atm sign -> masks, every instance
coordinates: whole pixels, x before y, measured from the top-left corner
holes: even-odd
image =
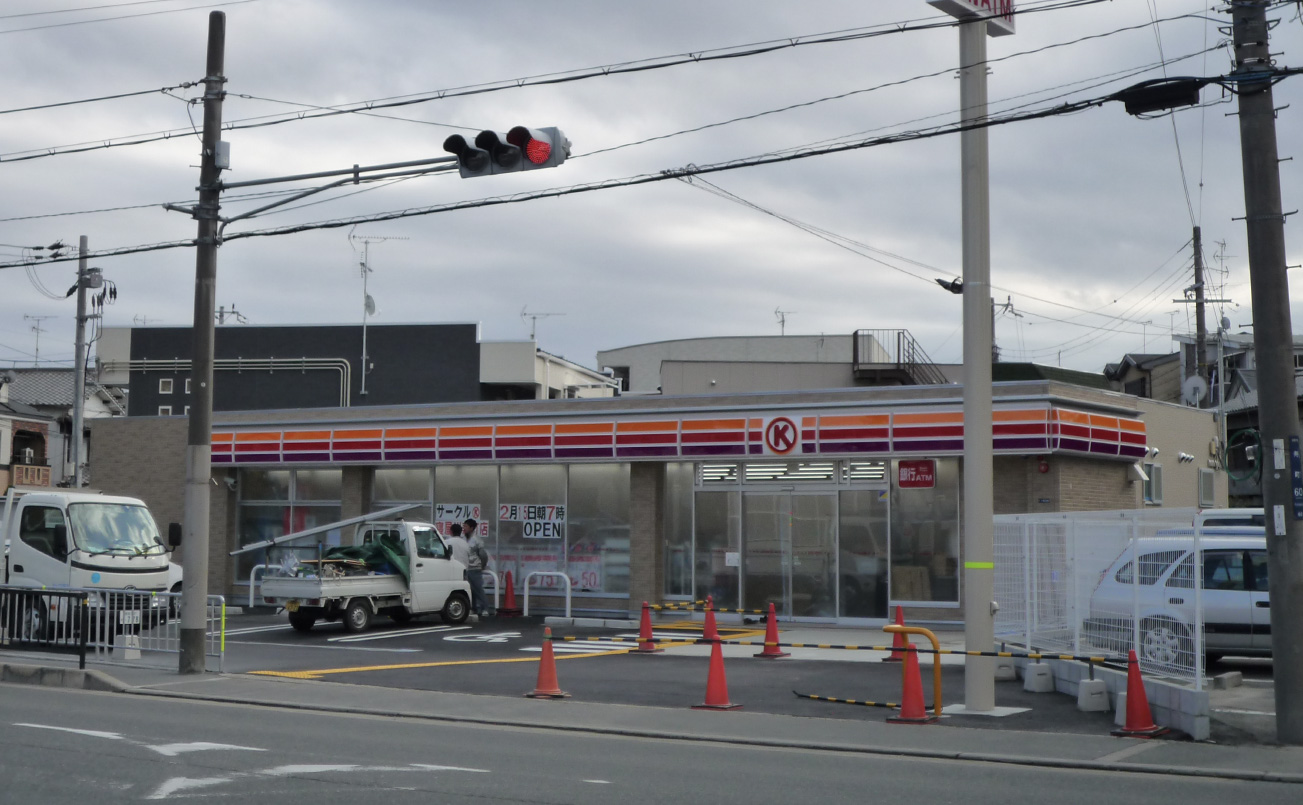
[[[901,460],[898,465],[898,487],[903,488],[933,488],[935,484],[935,460]]]

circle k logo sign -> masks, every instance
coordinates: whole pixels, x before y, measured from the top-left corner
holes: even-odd
[[[784,417],[778,417],[768,421],[764,433],[764,439],[767,452],[783,455],[793,452],[798,444],[799,432],[796,425],[791,419]]]

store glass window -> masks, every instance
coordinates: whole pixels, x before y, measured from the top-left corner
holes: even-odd
[[[294,486],[293,495],[295,500],[311,501],[339,501],[342,496],[342,469],[314,469],[312,470],[294,470]]]
[[[615,464],[582,464],[569,466],[566,523],[565,573],[570,577],[573,591],[623,595],[629,593],[630,509],[630,466],[626,463]]]
[[[664,569],[664,595],[668,598],[680,598],[691,597],[693,590],[692,563],[692,534],[694,469],[692,463],[667,463],[665,467],[665,491],[663,519]]]
[[[959,604],[959,483],[958,458],[933,459],[892,460],[891,480],[891,599],[902,602]]]
[[[850,618],[885,618],[888,613],[888,490],[846,490],[839,493],[839,553],[838,560],[840,616]]]
[[[277,538],[288,534],[341,520],[340,484],[342,472],[338,470],[261,470],[245,469],[239,474],[238,543],[243,546]],[[339,545],[345,536],[342,529],[334,529],[285,544],[235,556],[236,584],[247,584],[250,573],[256,564],[272,565],[314,558],[322,548]],[[335,499],[325,498],[333,487]]]
[[[566,467],[557,465],[504,465],[499,468],[499,499],[493,518],[496,522],[498,573],[511,570],[518,587],[522,584],[527,574],[540,571],[565,572],[565,548],[570,517],[566,499]],[[555,577],[539,577],[530,588],[535,590],[559,589],[564,582]]]
[[[442,533],[449,534],[448,527],[454,522],[459,523],[468,518],[474,518],[479,524],[479,535],[494,560],[498,554],[497,545],[496,512],[498,473],[496,466],[483,466],[443,465],[435,468],[434,512],[432,521]],[[501,572],[496,562],[490,562],[489,569]]]
[[[417,502],[429,502],[431,498],[431,470],[423,468],[383,468],[375,470],[374,476],[373,493],[374,500],[394,503]]]
[[[714,597],[714,605],[718,608],[738,608],[740,558],[741,496],[735,492],[696,492],[695,497],[695,516],[694,588],[696,599],[704,599],[709,595]]]
[[[245,469],[240,471],[239,489],[241,500],[254,501],[288,501],[290,497],[291,472],[287,470],[265,470]]]

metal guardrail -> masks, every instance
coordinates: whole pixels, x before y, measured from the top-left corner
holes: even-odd
[[[0,647],[34,651],[78,654],[79,668],[84,669],[90,628],[90,607],[85,593],[72,590],[50,590],[16,587],[0,587]]]
[[[853,334],[853,353],[852,370],[858,372],[891,370],[901,373],[914,385],[941,385],[950,382],[906,329],[860,329]]]
[[[523,586],[524,605],[523,612],[524,617],[529,617],[530,583],[534,577],[553,577],[562,579],[565,596],[565,617],[570,618],[572,609],[571,586],[569,576],[564,573],[552,571],[534,571],[526,575]]]

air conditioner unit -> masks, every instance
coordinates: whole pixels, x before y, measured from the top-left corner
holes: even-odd
[[[23,453],[23,463],[30,465],[34,463],[35,457],[34,449],[29,447],[30,448],[24,448]]]

